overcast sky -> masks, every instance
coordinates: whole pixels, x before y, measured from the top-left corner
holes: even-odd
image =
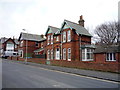
[[[0,37],[13,37],[18,38],[22,29],[26,29],[29,33],[38,34],[45,34],[45,33],[47,29],[48,25],[54,26],[60,28],[65,18],[66,19],[70,21],[78,23],[79,17],[82,14],[85,21],[85,27],[90,30],[89,31],[92,35],[94,31],[94,28],[98,25],[107,21],[113,21],[118,19],[118,1],[120,0],[0,0]]]

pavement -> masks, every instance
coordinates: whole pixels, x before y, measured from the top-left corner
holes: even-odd
[[[84,76],[96,78],[106,80],[118,82],[120,82],[120,74],[108,72],[97,71],[89,70],[79,69],[71,68],[56,66],[47,65],[43,64],[39,64],[30,62],[27,62],[27,65],[30,65],[39,67],[47,69],[59,71],[64,72],[75,74]],[[11,60],[11,61],[20,63],[25,64],[25,62],[21,61],[17,61]]]

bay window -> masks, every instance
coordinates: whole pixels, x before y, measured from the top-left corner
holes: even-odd
[[[92,61],[93,59],[93,49],[87,48],[83,49],[82,50],[82,61]]]

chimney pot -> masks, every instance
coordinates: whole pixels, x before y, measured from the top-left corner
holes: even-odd
[[[83,18],[83,15],[81,15],[80,18],[79,22],[78,20],[79,25],[83,26],[84,28],[84,22],[85,22]]]
[[[83,20],[83,16],[81,14],[80,19],[81,20]]]

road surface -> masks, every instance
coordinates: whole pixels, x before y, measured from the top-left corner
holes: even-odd
[[[2,88],[118,88],[118,83],[116,82],[110,81],[99,79],[97,79],[89,77],[82,76],[68,73],[57,71],[46,69],[34,66],[22,64],[15,62],[13,62],[9,60],[2,60]]]

